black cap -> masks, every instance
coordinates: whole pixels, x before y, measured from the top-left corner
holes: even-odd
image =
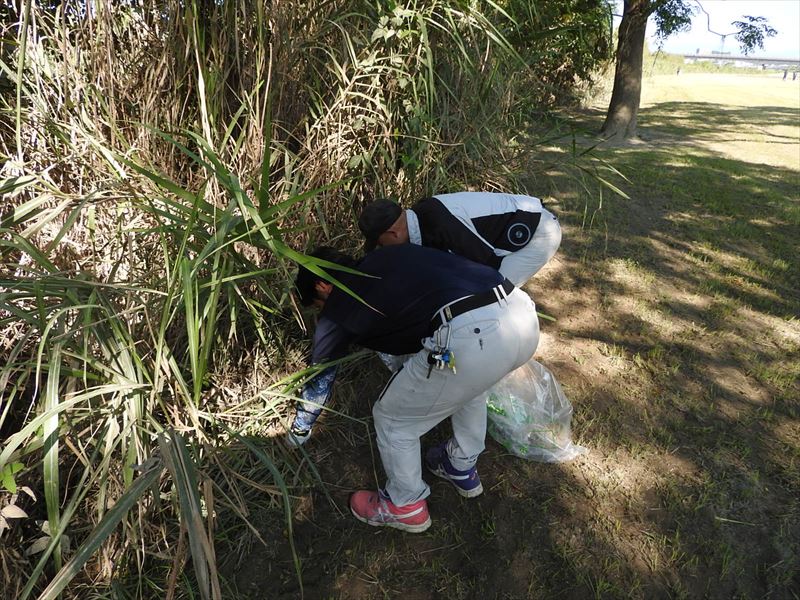
[[[305,267],[300,266],[295,280],[295,289],[303,306],[310,306],[316,298],[316,293],[315,286],[318,281],[326,281],[322,277],[312,272]],[[309,256],[325,260],[340,265],[353,268],[357,262],[350,256],[328,246],[319,246],[307,255]]]
[[[314,303],[315,295],[315,284],[321,278],[304,267],[300,266],[295,281],[295,289],[303,306],[309,306]]]
[[[369,251],[375,248],[379,236],[389,229],[402,214],[402,209],[399,205],[392,201],[387,199],[378,199],[368,205],[363,209],[358,221],[359,228],[366,239],[365,246],[365,250]]]

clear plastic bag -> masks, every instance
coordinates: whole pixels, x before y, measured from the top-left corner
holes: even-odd
[[[586,453],[588,449],[572,444],[570,426],[572,407],[552,373],[532,358],[528,363],[510,373],[485,393],[488,417],[488,433],[513,454],[522,458],[544,462],[558,462],[571,460],[577,456]]]

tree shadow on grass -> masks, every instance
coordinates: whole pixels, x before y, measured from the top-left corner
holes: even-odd
[[[306,597],[367,598],[562,598],[791,597],[800,582],[800,444],[797,437],[800,360],[800,277],[795,253],[799,220],[797,172],[723,158],[695,147],[678,151],[660,147],[600,149],[600,153],[631,179],[621,184],[632,199],[606,199],[601,210],[597,199],[570,193],[577,185],[568,173],[552,169],[530,187],[555,202],[566,233],[556,261],[528,285],[540,310],[558,319],[541,325],[551,341],[537,357],[554,371],[574,405],[574,438],[591,449],[588,455],[560,465],[531,463],[512,457],[491,440],[479,464],[486,493],[477,499],[463,500],[445,483],[430,477],[432,528],[422,536],[372,528],[355,521],[347,510],[348,492],[383,481],[372,437],[351,421],[332,417],[307,447],[336,504],[314,491],[311,513],[295,524],[297,551],[303,563]],[[365,418],[387,375],[375,360],[339,381],[336,408]],[[249,597],[299,598],[288,557],[272,551],[264,561],[252,556],[260,583]],[[751,112],[741,111],[720,116],[732,127]],[[447,435],[446,427],[426,436],[425,446]],[[757,114],[787,120],[785,112],[757,110]],[[554,148],[552,165],[563,161],[564,152]],[[594,215],[594,226],[581,228],[587,212]],[[689,107],[700,120],[706,108]]]
[[[735,107],[711,103],[695,102],[663,102],[644,108],[641,113],[641,121],[647,133],[657,137],[665,134],[678,137],[683,141],[692,140],[716,140],[724,136],[725,141],[737,141],[729,136],[748,128],[797,127],[800,109],[771,106]],[[798,144],[797,136],[770,133],[770,139],[763,142],[770,144]]]
[[[694,285],[704,283],[755,308],[787,319],[797,314],[797,298],[800,287],[800,267],[792,255],[800,227],[800,172],[742,162],[698,151],[681,155],[662,149],[618,149],[613,151],[613,164],[631,181],[619,183],[632,197],[628,200],[613,196],[597,214],[597,226],[564,243],[570,246],[570,253],[583,259],[631,259],[658,268],[659,276],[673,282]],[[561,201],[559,208],[562,221],[580,227],[586,210],[599,211],[597,200],[580,197]],[[550,189],[562,189],[569,184],[567,173],[551,173],[545,182]],[[685,267],[705,261],[708,268],[698,271]]]
[[[641,108],[638,117],[639,131],[645,140],[671,141],[681,145],[690,145],[697,140],[715,140],[736,141],[735,135],[747,129],[760,129],[770,136],[762,143],[773,144],[798,144],[798,137],[784,133],[766,132],[767,128],[785,127],[796,128],[800,117],[800,107],[764,106],[734,106],[703,102],[662,102]],[[600,141],[599,130],[605,114],[602,110],[587,108],[554,118],[553,124],[565,132],[574,132],[583,137],[594,136]]]
[[[298,526],[299,550],[305,561],[309,593],[340,598],[408,597],[412,598],[761,597],[788,597],[797,577],[798,477],[786,428],[796,421],[796,382],[777,387],[757,376],[752,365],[777,373],[788,364],[792,345],[759,325],[783,322],[798,312],[797,276],[791,264],[782,271],[775,261],[791,262],[794,211],[778,198],[789,174],[709,156],[694,163],[670,166],[668,153],[654,155],[661,187],[648,184],[648,166],[641,167],[637,157],[620,153],[615,160],[633,172],[634,199],[605,204],[596,229],[582,231],[575,226],[583,211],[577,200],[559,207],[567,233],[560,255],[561,267],[529,286],[541,309],[559,320],[542,328],[559,342],[540,359],[551,367],[566,388],[576,408],[574,424],[577,441],[591,447],[591,454],[566,465],[530,464],[510,456],[492,440],[479,465],[487,492],[473,501],[459,499],[445,482],[432,481],[430,504],[434,526],[422,536],[368,528],[346,513],[347,492],[338,493],[339,514],[318,498],[313,519]],[[343,432],[316,439],[324,479],[346,488],[372,487],[382,476],[372,440],[351,437],[342,421]],[[347,412],[367,416],[371,405],[370,387],[356,381]],[[750,203],[726,195],[733,189],[746,198],[760,196],[765,210],[756,215]],[[576,348],[589,353],[582,365],[569,356]],[[713,191],[696,184],[714,171]],[[655,323],[637,308],[637,302],[659,316]],[[285,597],[297,597],[297,591],[285,587]],[[336,446],[336,458],[322,448]]]
[[[800,275],[795,255],[799,223],[797,171],[726,159],[695,148],[676,152],[659,147],[610,149],[602,155],[631,179],[624,187],[632,200],[607,199],[592,229],[579,229],[587,206],[569,195],[560,202],[559,213],[567,225],[560,269],[543,286],[539,307],[549,314],[564,317],[556,325],[557,337],[566,349],[555,353],[556,367],[573,391],[577,407],[576,428],[585,444],[600,443],[605,452],[658,457],[651,467],[658,478],[650,494],[656,513],[631,512],[644,531],[665,541],[674,554],[672,563],[651,571],[648,581],[663,576],[672,581],[669,594],[714,597],[788,597],[798,581],[797,541],[800,537],[800,476],[797,469],[800,384]],[[569,361],[569,348],[584,347],[582,360],[602,362],[612,374],[586,383],[589,373]],[[617,552],[625,546],[625,536],[612,533],[608,538]],[[632,541],[641,553],[648,545],[641,535]],[[563,179],[553,186],[564,190],[566,173],[549,175]]]

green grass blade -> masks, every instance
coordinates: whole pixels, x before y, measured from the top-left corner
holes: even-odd
[[[47,587],[38,598],[38,600],[54,600],[83,568],[86,563],[92,556],[113,533],[119,523],[136,504],[147,490],[158,480],[164,467],[158,464],[138,477],[130,488],[118,499],[114,505],[105,515],[73,556],[56,575]],[[53,542],[60,543],[60,539]]]
[[[43,437],[44,458],[43,462],[44,492],[50,529],[53,533],[59,529],[60,517],[59,470],[59,386],[62,343],[55,343],[50,353],[48,375],[44,398],[44,411],[50,413],[49,417],[43,424]],[[56,569],[61,569],[61,546],[56,546],[53,556]]]
[[[46,252],[52,252],[54,248],[56,248],[63,238],[71,229],[81,214],[86,203],[91,199],[91,195],[82,199],[75,208],[70,211],[56,235],[45,247]]]
[[[627,194],[617,186],[612,183],[605,178],[601,176],[589,169],[581,165],[577,165],[579,169],[597,181],[600,185],[609,189],[623,198],[630,200],[630,196]]]
[[[28,175],[15,177],[0,179],[0,195],[6,196],[12,194],[12,192],[18,191],[23,189],[37,180],[36,176]]]
[[[313,273],[328,281],[344,291],[355,299],[376,311],[380,312],[369,304],[344,284],[323,269],[324,267],[370,278],[378,278],[375,276],[363,273],[357,270],[324,260],[302,254],[290,248],[281,242],[273,239],[273,244],[277,254],[282,255],[295,261]]]
[[[272,108],[271,102],[267,101],[267,104],[264,110],[264,123],[263,130],[264,134],[263,151],[260,172],[260,180],[256,192],[260,211],[264,211],[268,203],[269,195],[271,152],[272,130],[271,112]]]
[[[191,275],[192,268],[190,259],[182,259],[180,266],[181,279],[183,287],[184,310],[188,343],[188,349],[193,385],[193,399],[197,402],[199,398],[202,380],[199,370],[199,357],[200,323],[197,312],[196,280]]]
[[[15,451],[47,421],[59,412],[64,411],[86,400],[104,395],[128,391],[135,387],[128,383],[120,384],[99,386],[83,393],[78,394],[46,411],[29,422],[20,430],[6,439],[0,457],[0,472],[10,462],[15,460]],[[140,388],[146,388],[143,384]]]
[[[120,161],[138,173],[144,176],[163,189],[177,196],[190,203],[194,201],[195,195],[165,177],[159,175],[141,166],[130,160],[120,157]]]
[[[98,469],[85,468],[75,488],[75,492],[63,510],[61,524],[59,530],[51,533],[51,541],[34,568],[28,576],[28,582],[18,600],[26,600],[32,591],[48,564],[50,555],[56,546],[61,544],[61,538],[64,534],[69,523],[83,502],[86,495],[92,491],[94,482],[103,480],[104,474],[108,472],[108,467],[112,454],[108,453],[101,461]],[[86,465],[93,465],[101,450],[97,445]],[[115,436],[114,445],[118,444],[120,436]]]
[[[203,522],[196,468],[182,437],[174,431],[159,435],[158,443],[167,468],[171,474],[176,488],[181,509],[181,520],[188,533],[194,568],[202,598],[208,600],[220,598],[219,584],[213,550]]]
[[[51,272],[56,272],[57,269],[47,256],[36,248],[26,239],[13,232],[9,232],[11,240],[0,239],[0,249],[5,247],[24,252],[30,255],[34,260],[37,266]]]
[[[22,25],[18,34],[20,47],[16,77],[16,105],[15,118],[16,116],[15,128],[17,151],[17,156],[21,161],[23,156],[22,143],[22,93],[26,60],[26,56],[28,36],[28,30],[31,18],[31,12],[32,0],[25,0],[23,12]]]
[[[202,330],[202,336],[200,340],[199,375],[202,384],[206,377],[209,363],[216,338],[217,330],[217,318],[221,292],[223,288],[223,280],[228,269],[228,261],[224,260],[217,253],[211,272],[211,281],[207,284],[210,288],[203,311]],[[200,395],[199,388],[196,392],[198,402]]]

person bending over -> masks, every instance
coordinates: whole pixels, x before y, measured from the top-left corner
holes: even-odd
[[[398,204],[386,199],[379,199],[366,206],[359,217],[358,225],[366,240],[366,249],[409,242],[451,252],[496,269],[517,286],[522,286],[552,258],[561,243],[561,229],[557,218],[542,206],[541,200],[531,196],[481,192],[462,192],[451,194],[442,194],[420,200],[410,209],[403,210]]]
[[[378,397],[372,411],[380,455],[387,479],[384,487],[376,491],[360,490],[350,497],[350,510],[356,518],[371,525],[392,527],[411,532],[425,531],[431,524],[426,501],[430,491],[422,476],[421,436],[445,419],[451,418],[453,437],[426,452],[425,464],[433,474],[448,480],[463,497],[475,497],[483,491],[476,465],[486,439],[486,406],[481,394],[511,371],[526,363],[535,352],[539,337],[539,325],[533,300],[494,269],[452,254],[426,247],[407,244],[376,249],[359,262],[330,248],[319,248],[311,255],[359,270],[360,276],[336,270],[334,276],[359,297],[361,301],[301,266],[295,284],[303,305],[315,305],[321,310],[313,338],[312,364],[318,364],[344,356],[350,343],[394,355],[409,355]],[[312,390],[313,403],[300,402],[288,438],[294,444],[306,442],[316,417],[329,398],[332,379],[329,368],[310,381],[302,392],[307,400],[306,388]]]

